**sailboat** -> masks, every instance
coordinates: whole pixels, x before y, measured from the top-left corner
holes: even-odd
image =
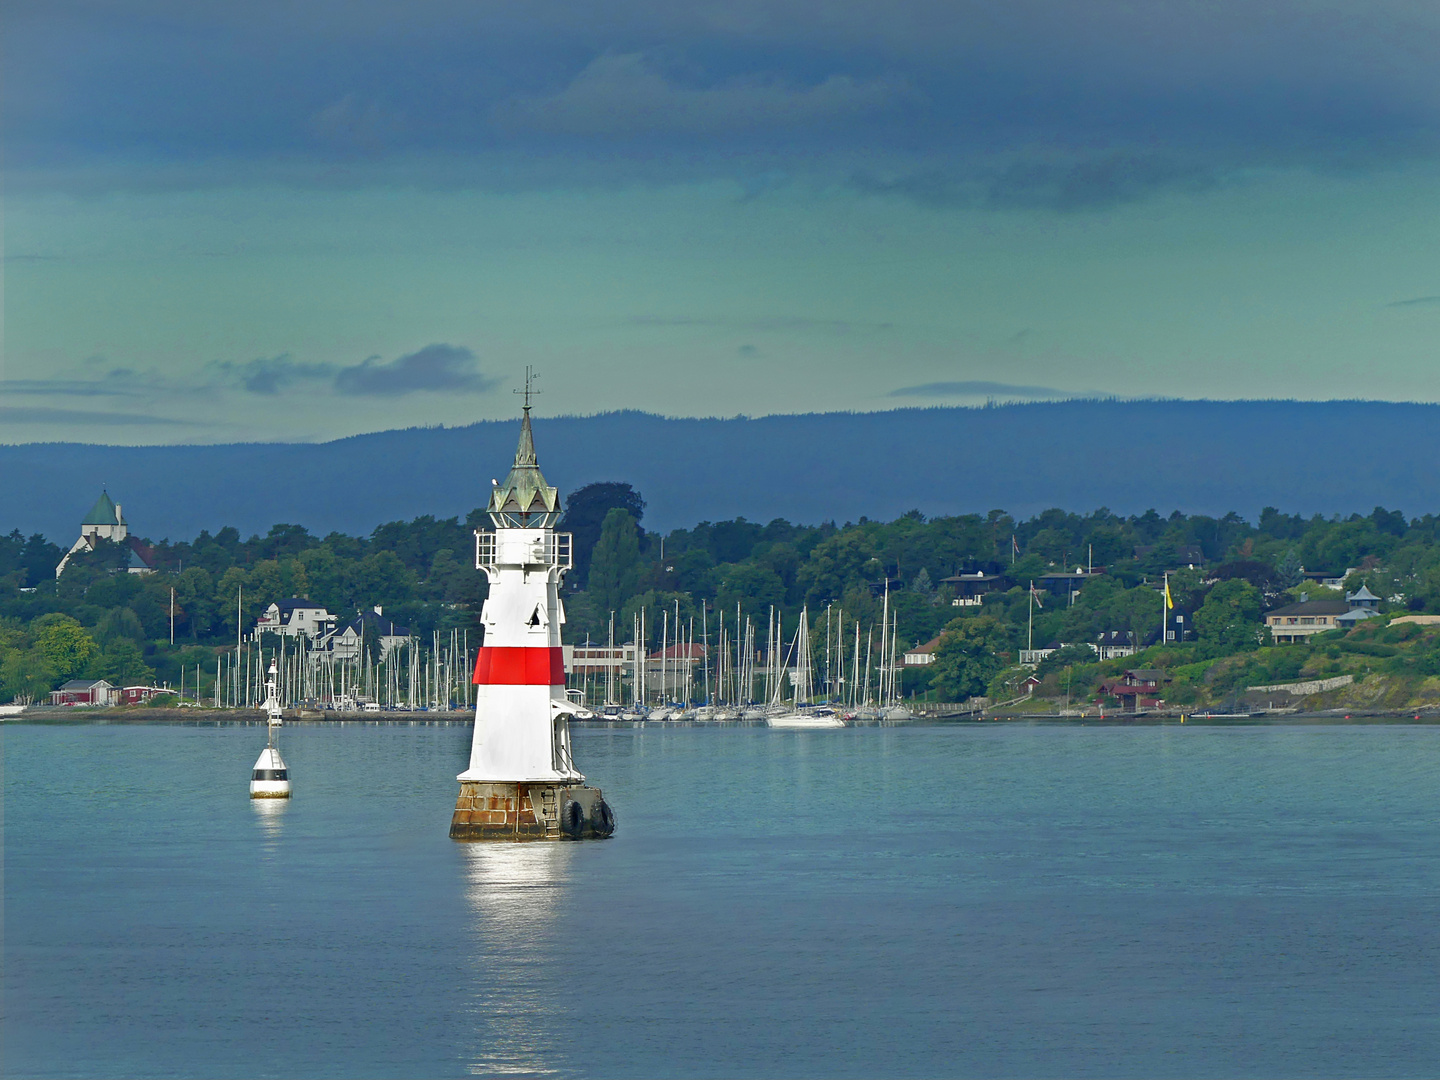
[[[820,729],[845,727],[845,720],[830,706],[816,706],[810,703],[811,673],[808,633],[808,612],[803,609],[791,652],[795,659],[795,667],[790,673],[794,696],[788,709],[781,704],[781,680],[777,676],[771,710],[766,715],[767,725],[773,728],[802,729]]]
[[[887,681],[888,695],[888,703],[881,708],[880,719],[884,722],[903,722],[915,719],[912,711],[900,701],[899,682],[900,669],[897,662],[898,613],[893,618],[889,637],[888,676]]]

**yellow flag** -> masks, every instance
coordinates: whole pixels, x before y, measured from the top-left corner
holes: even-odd
[[[1170,591],[1167,577],[1165,580],[1164,595],[1165,607],[1167,611],[1174,608],[1174,602]]]

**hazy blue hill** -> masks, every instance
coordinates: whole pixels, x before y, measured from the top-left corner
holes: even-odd
[[[1218,514],[1234,509],[1253,519],[1264,504],[1299,513],[1367,512],[1378,504],[1414,515],[1440,511],[1440,405],[1375,402],[1069,401],[973,409],[935,408],[863,414],[809,414],[747,419],[672,419],[630,412],[586,417],[536,418],[536,440],[544,473],[565,492],[598,479],[631,481],[649,502],[645,525],[666,528],[742,515],[763,522],[779,515],[798,522],[893,517],[913,507],[932,515],[1002,508],[1023,516],[1054,505],[1083,512],[1103,505],[1121,513],[1156,509]],[[377,523],[425,514],[460,515],[485,501],[492,477],[503,477],[513,453],[519,423],[505,420],[460,428],[387,431],[320,444],[255,444],[138,448],[71,444],[0,445],[0,526],[68,540],[104,483],[140,534],[177,539],[232,523],[248,534],[282,521],[304,524],[314,532],[368,533]]]

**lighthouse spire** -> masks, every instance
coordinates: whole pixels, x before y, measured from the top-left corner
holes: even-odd
[[[496,528],[553,528],[558,522],[561,513],[558,490],[547,483],[538,465],[530,416],[530,398],[541,393],[533,388],[534,372],[527,366],[521,431],[511,470],[503,483],[495,485],[492,491],[488,512]]]

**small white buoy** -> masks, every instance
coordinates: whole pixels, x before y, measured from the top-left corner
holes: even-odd
[[[287,769],[276,744],[276,731],[282,724],[282,715],[277,686],[277,665],[273,659],[268,671],[267,698],[264,705],[267,715],[267,747],[262,751],[253,768],[249,796],[253,799],[281,799],[291,797],[291,787]]]
[[[265,748],[255,763],[250,784],[250,795],[252,799],[287,798],[291,796],[291,787],[288,775],[288,770],[277,748],[272,745]]]

